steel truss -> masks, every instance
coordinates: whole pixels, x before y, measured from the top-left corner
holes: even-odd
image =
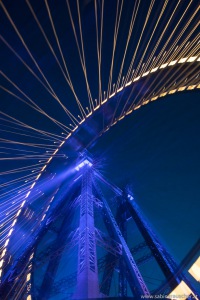
[[[63,294],[66,299],[81,299],[100,298],[112,296],[112,285],[114,278],[118,277],[118,297],[125,298],[131,296],[135,299],[140,299],[142,295],[147,297],[157,292],[148,289],[148,285],[145,281],[140,266],[151,261],[157,263],[164,275],[167,283],[167,287],[171,290],[178,285],[182,279],[193,290],[190,284],[182,273],[177,273],[177,267],[174,260],[158,239],[145,219],[130,192],[121,190],[104,179],[87,159],[87,163],[82,162],[82,167],[78,169],[78,174],[73,181],[74,187],[68,191],[68,197],[61,201],[58,207],[53,208],[47,220],[40,229],[34,241],[27,246],[24,252],[13,266],[9,276],[3,284],[7,291],[12,285],[18,287],[9,294],[11,300],[25,299],[28,292],[32,300],[47,299]],[[69,253],[75,253],[77,261],[75,268],[65,275],[57,277],[59,265],[63,263],[63,256]],[[131,248],[127,232],[129,219],[133,220],[134,225],[143,238],[143,241]],[[55,235],[54,242],[47,247],[41,247],[43,238],[47,233],[51,235],[51,231]],[[37,279],[33,274],[44,265],[45,267],[40,285],[36,285]],[[106,189],[112,192],[112,197],[108,199]],[[27,276],[30,272],[32,280],[27,282]],[[61,222],[56,223],[57,215],[61,217]],[[158,287],[156,291],[165,291],[163,287]],[[21,292],[20,296],[15,294],[15,290]],[[77,222],[72,223],[75,217]]]

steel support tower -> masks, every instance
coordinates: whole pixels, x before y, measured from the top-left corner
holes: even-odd
[[[73,299],[95,299],[107,297],[140,299],[152,295],[162,294],[167,295],[183,281],[191,291],[191,295],[197,295],[187,278],[178,268],[174,260],[152,230],[135,201],[131,193],[127,188],[123,191],[105,179],[99,172],[90,159],[86,158],[76,165],[74,174],[70,181],[64,184],[50,195],[50,204],[46,210],[36,231],[29,235],[26,241],[26,245],[22,245],[21,250],[18,254],[14,253],[12,246],[16,241],[12,236],[9,251],[4,257],[6,263],[0,290],[2,299],[20,300]],[[31,205],[23,208],[24,212],[22,215],[21,226],[31,226],[33,218],[25,219],[33,210],[36,214],[38,207],[35,203],[35,208]],[[155,270],[154,276],[160,279],[160,283],[152,287],[147,278],[149,269]],[[192,299],[189,294],[186,299]],[[198,295],[193,298],[198,300]]]
[[[92,184],[90,163],[84,165],[82,173],[82,188],[80,200],[80,212],[79,235],[78,263],[77,282],[77,290],[75,294],[75,298],[99,298],[98,269],[97,265],[96,244],[95,237],[94,214],[93,203]]]

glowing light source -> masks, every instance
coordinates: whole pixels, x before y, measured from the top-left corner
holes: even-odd
[[[30,192],[30,191],[26,194],[25,198],[27,198],[29,196]],[[18,217],[18,214],[17,215]]]
[[[149,103],[149,100],[144,100],[146,101],[143,101],[142,105],[145,105]]]
[[[134,82],[140,79],[140,76],[136,77],[133,81]]]
[[[176,89],[169,91],[169,94],[174,94],[176,91]]]
[[[177,61],[178,60],[173,60],[175,61],[171,61],[169,64],[169,66],[175,65]]]
[[[122,115],[118,120],[120,121],[121,120],[126,116],[124,115]]]
[[[26,280],[27,282],[30,281],[31,277],[31,273],[28,273],[27,276]]]
[[[190,57],[187,61],[188,62],[192,62],[196,60],[197,56],[192,56],[194,57]]]
[[[71,135],[71,133],[69,133],[66,138],[67,140]]]
[[[7,250],[6,247],[2,252],[1,258],[3,258],[4,257]]]
[[[13,227],[16,223],[17,221],[17,219],[14,219],[13,223],[12,224]]]
[[[0,262],[0,269],[2,267],[4,259],[3,261],[3,258]]]
[[[181,299],[185,300],[192,294],[196,300],[197,299],[198,299],[193,293],[192,291],[187,285],[184,281],[181,281],[180,283],[168,296],[169,299],[178,299],[176,300],[180,299],[180,295],[181,295]]]
[[[9,241],[9,239],[7,239],[4,246],[5,247],[8,245]]]
[[[117,123],[117,119],[115,122],[113,122],[111,126],[113,126]]]
[[[28,294],[27,299],[27,300],[31,300],[32,299],[30,294],[29,296]]]
[[[169,64],[167,63],[163,64],[160,66],[160,69],[166,68],[165,67]]]
[[[158,67],[156,67],[152,69],[151,72],[151,73],[157,71],[158,69]]]
[[[33,258],[34,254],[35,253],[32,253],[29,259],[29,261]]]
[[[74,132],[78,127],[79,126],[75,126],[72,130]],[[89,116],[91,114],[86,115]]]
[[[42,172],[46,167],[46,166],[45,164],[41,170]]]
[[[199,257],[188,271],[196,280],[200,282],[200,255]]]
[[[129,82],[125,84],[125,86],[129,86],[132,82],[133,81],[129,81]]]
[[[182,58],[177,62],[179,63],[183,63],[189,58],[187,57],[183,58]]]
[[[42,221],[43,221],[46,215],[47,214],[44,214],[41,220]]]
[[[195,89],[196,85],[190,85],[187,89],[187,90],[191,90]]]
[[[142,77],[146,76],[150,73],[149,72],[148,70],[147,72],[143,73]]]
[[[130,201],[134,200],[133,195],[132,197],[129,193],[128,196],[127,196],[129,200],[132,200]]]
[[[35,186],[36,182],[35,182],[31,185],[31,189]]]
[[[167,95],[167,92],[163,92],[165,93],[160,94],[160,97],[163,97]]]
[[[136,110],[140,108],[142,106],[140,105],[137,106],[133,109]]]
[[[133,110],[129,110],[126,114],[126,115],[131,114]]]
[[[122,87],[118,89],[117,92],[119,92],[124,88]]]
[[[20,216],[19,215],[21,211],[21,209],[19,210],[18,211],[16,215],[16,216]]]
[[[52,159],[52,157],[50,157],[47,162],[48,164]]]
[[[153,101],[154,101],[158,99],[158,96],[156,96],[151,99]]]
[[[53,154],[54,156],[58,151],[59,149],[56,149]]]
[[[103,102],[102,100],[102,104],[105,104],[103,103],[107,102],[108,99],[106,98]]]
[[[111,94],[109,98],[113,97],[115,94],[115,92]]]
[[[91,161],[90,163],[86,158],[85,160],[81,162],[77,167],[76,165],[75,169],[78,171],[86,165],[88,165],[90,168],[92,165]]]
[[[26,201],[24,200],[21,205],[20,207],[23,207]]]
[[[10,230],[8,234],[9,237],[12,233],[13,232],[13,228],[11,229]]]
[[[95,107],[94,110],[96,110],[101,106],[99,105]]]
[[[186,86],[185,86],[178,88],[178,91],[182,91],[186,89]]]
[[[36,180],[39,179],[40,175],[41,177],[41,172],[36,178]]]

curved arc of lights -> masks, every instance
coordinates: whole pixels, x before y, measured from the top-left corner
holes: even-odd
[[[145,72],[139,76],[128,82],[123,86],[120,87],[114,92],[106,98],[91,111],[76,125],[60,144],[57,149],[53,153],[51,157],[50,157],[42,168],[32,184],[31,185],[26,194],[24,200],[17,211],[7,236],[5,243],[3,247],[3,251],[1,252],[0,263],[0,277],[1,279],[4,259],[10,239],[10,237],[14,229],[14,227],[22,210],[22,208],[25,204],[33,188],[36,184],[40,177],[56,154],[64,144],[81,125],[97,110],[114,96],[116,95],[128,86],[137,81],[141,78],[145,77],[152,73],[156,72],[161,69],[179,64],[184,64],[191,63],[195,61],[200,61],[200,58],[196,56],[190,57],[185,57],[178,60],[175,60],[168,63],[164,63],[160,66]],[[135,110],[139,109],[140,107],[167,95],[172,94],[186,90],[192,90],[200,88],[200,84],[194,84],[196,85],[183,86],[166,91],[152,97],[144,101],[140,104],[131,109],[126,112],[116,120],[108,127],[103,130],[100,135],[107,131],[114,125],[121,120],[126,116],[130,114]],[[44,215],[42,220],[44,219],[45,215]]]

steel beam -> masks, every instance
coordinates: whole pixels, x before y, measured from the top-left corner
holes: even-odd
[[[100,296],[99,291],[98,273],[97,262],[96,248],[95,231],[94,221],[93,200],[92,188],[91,169],[89,164],[85,164],[81,169],[82,175],[82,187],[80,203],[80,207],[79,240],[78,261],[77,284],[75,293],[73,297],[74,299],[93,298],[97,298]]]
[[[138,299],[143,295],[149,296],[150,294],[146,285],[139,270],[135,261],[129,249],[116,221],[110,209],[108,204],[99,187],[96,181],[95,182],[95,187],[102,201],[104,206],[103,209],[105,214],[106,214],[115,233],[116,238],[118,241],[122,246],[123,255],[133,280],[135,284],[134,295],[138,297]]]

